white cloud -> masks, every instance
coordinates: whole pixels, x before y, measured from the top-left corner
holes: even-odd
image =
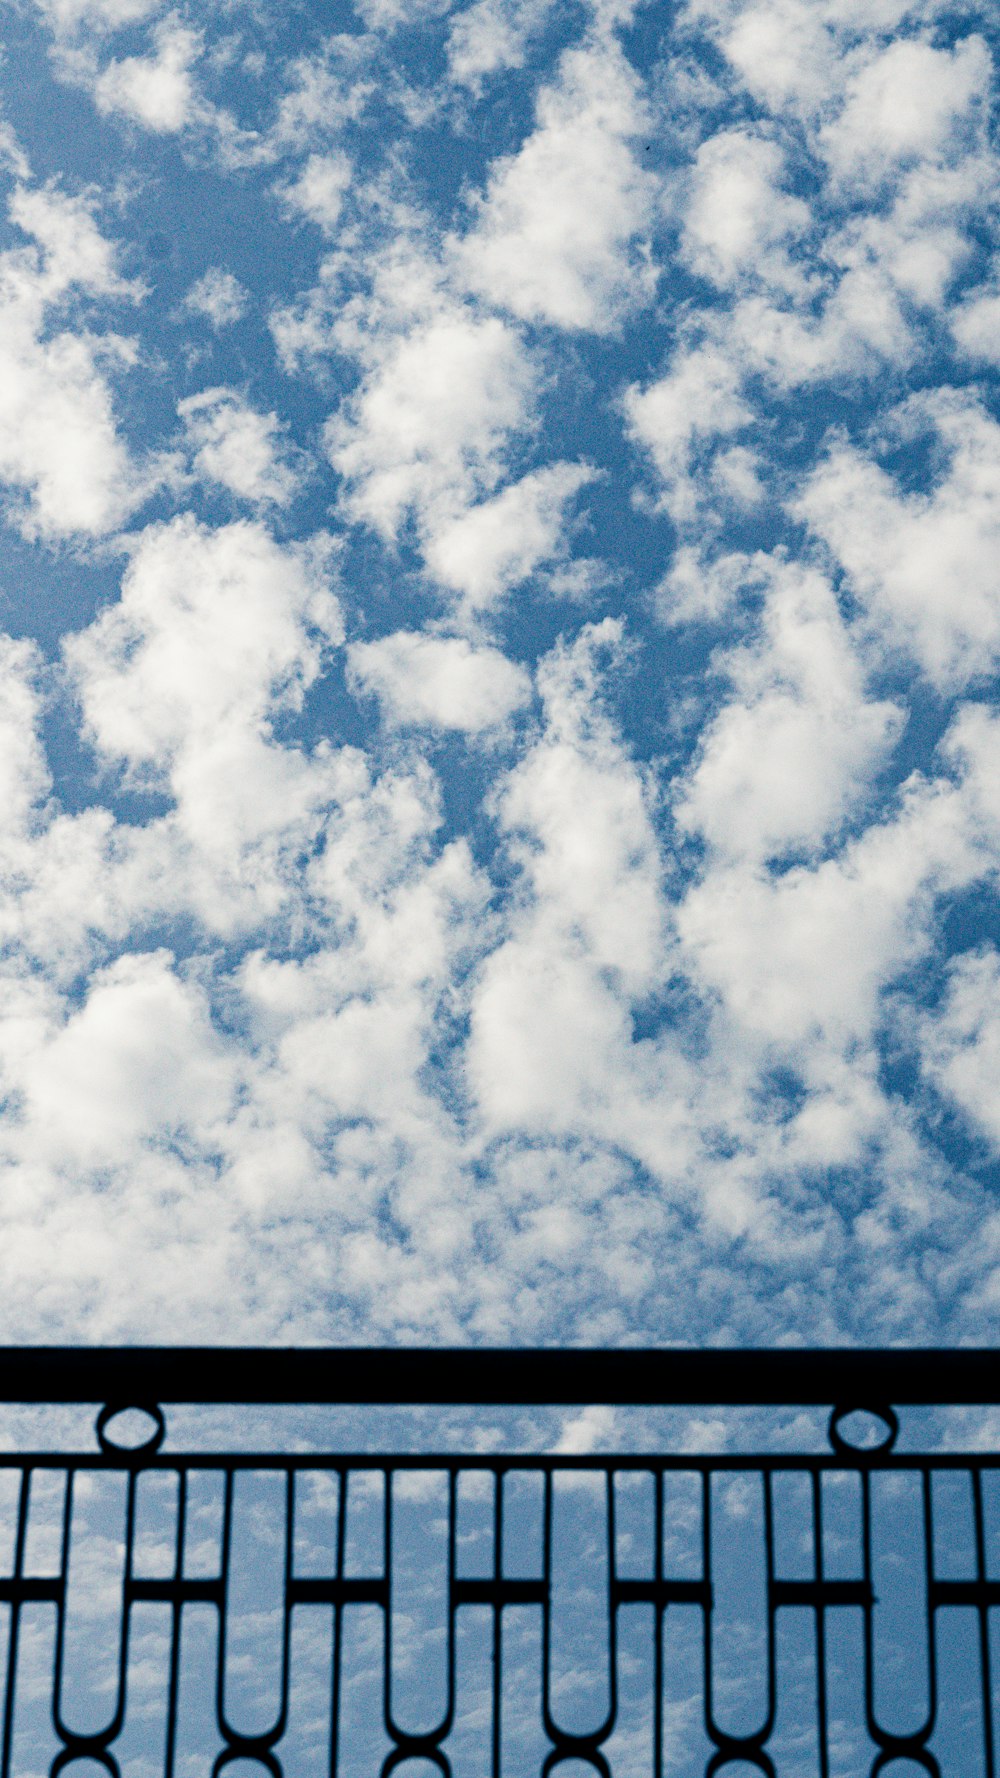
[[[449,73],[452,80],[480,93],[484,76],[523,65],[531,35],[540,28],[551,8],[552,0],[475,0],[472,4],[453,14],[449,28],[447,47]]]
[[[104,761],[123,764],[131,781],[170,792],[177,812],[164,829],[153,824],[147,833],[150,869],[165,846],[171,875],[189,848],[187,894],[210,924],[234,918],[233,908],[247,902],[242,917],[262,917],[269,903],[281,905],[283,874],[306,834],[315,833],[345,769],[326,746],[311,753],[273,740],[271,722],[281,710],[295,709],[319,672],[324,648],[341,637],[339,610],[327,585],[328,567],[323,548],[281,548],[260,523],[233,523],[212,531],[181,514],[168,523],[150,526],[133,541],[120,601],[65,643],[65,656],[81,700],[86,732]]]
[[[351,163],[345,154],[339,152],[310,155],[293,181],[278,188],[284,202],[290,210],[319,225],[325,232],[334,233],[339,220],[345,194],[350,185],[352,174]]]
[[[707,22],[722,27],[720,33],[725,54],[752,93],[776,110],[795,101],[815,104],[827,95],[831,56],[831,47],[820,5],[805,6],[797,0],[729,7]],[[696,17],[704,17],[709,9],[703,3],[692,9]]]
[[[167,952],[123,957],[91,978],[85,1004],[19,1060],[12,1082],[21,1098],[24,1116],[36,1125],[39,1148],[47,1149],[54,1160],[90,1167],[123,1167],[140,1143],[195,1145],[226,1119],[235,1083],[235,1070],[213,1028],[201,993],[177,979]]]
[[[94,101],[102,114],[121,114],[131,118],[155,133],[172,134],[182,131],[198,114],[198,97],[191,70],[200,53],[201,41],[199,34],[184,25],[175,14],[156,25],[154,32],[155,55],[133,56],[110,61],[93,83]]]
[[[710,470],[711,480],[723,497],[741,509],[750,509],[760,504],[766,497],[766,490],[759,471],[765,467],[761,454],[746,446],[733,446],[715,453]]]
[[[216,330],[235,324],[246,312],[249,299],[248,293],[235,275],[221,267],[210,267],[190,288],[184,298],[184,308],[191,313],[205,316]]]
[[[718,40],[734,71],[753,95],[777,113],[786,109],[809,117],[840,96],[843,82],[838,85],[837,74],[858,60],[856,45],[870,35],[876,39],[900,26],[916,9],[912,0],[688,0],[683,10],[684,22],[702,28]],[[918,11],[925,20],[941,10],[945,0],[922,0]]]
[[[100,534],[113,528],[139,503],[152,483],[156,471],[138,472],[118,431],[111,390],[103,366],[108,362],[127,363],[133,355],[130,343],[111,333],[96,335],[78,327],[59,330],[52,322],[54,308],[72,292],[91,297],[136,297],[142,290],[119,277],[114,246],[101,235],[86,204],[51,188],[15,191],[9,207],[13,221],[38,241],[38,248],[10,249],[3,257],[2,326],[0,330],[0,478],[29,496],[19,521],[24,529],[45,535]]]
[[[378,337],[373,344],[374,365],[351,404],[328,421],[325,436],[331,462],[347,483],[345,504],[351,515],[370,524],[386,538],[395,535],[408,510],[456,509],[496,480],[502,448],[508,434],[527,425],[535,379],[518,335],[498,317],[480,317],[468,309],[445,307],[401,336]]]
[[[717,553],[705,551],[686,543],[676,551],[669,570],[655,590],[654,605],[659,621],[668,627],[694,622],[717,622],[731,613],[742,590],[759,583],[759,571],[753,560],[742,552]]]
[[[761,277],[770,285],[798,290],[803,282],[802,272],[790,257],[785,243],[805,233],[811,225],[809,206],[783,189],[785,170],[783,153],[779,145],[742,129],[730,129],[710,137],[697,151],[684,223],[683,246],[690,268],[724,289],[746,276]]]
[[[51,29],[59,35],[71,34],[84,26],[112,31],[145,18],[161,6],[163,0],[36,0],[36,5]]]
[[[791,849],[817,846],[866,794],[872,775],[900,730],[904,713],[890,702],[866,699],[860,666],[829,585],[816,571],[779,563],[759,564],[769,579],[761,631],[754,643],[721,653],[713,663],[732,682],[734,693],[702,736],[699,756],[676,812],[683,826],[698,831],[722,855],[760,859]]]
[[[465,638],[436,636],[402,631],[370,643],[354,643],[348,651],[351,675],[358,686],[377,695],[391,722],[478,734],[501,726],[530,697],[530,675],[494,647],[473,647]]]
[[[970,37],[945,50],[917,40],[902,40],[890,44],[852,78],[841,113],[820,131],[819,142],[836,176],[877,182],[896,175],[908,164],[931,157],[936,159],[965,144],[976,112],[985,102],[991,71],[990,55],[981,37]]]
[[[516,154],[493,166],[474,229],[451,244],[457,266],[469,288],[521,318],[546,322],[565,328],[610,332],[626,313],[651,299],[656,275],[643,251],[643,236],[651,222],[655,185],[633,154],[631,143],[648,126],[635,75],[619,51],[602,42],[598,47],[570,50],[563,56],[558,82],[541,93],[537,108],[538,125]]]
[[[118,248],[100,233],[91,207],[84,198],[71,196],[52,184],[42,187],[17,186],[9,201],[9,215],[18,228],[37,242],[42,259],[33,266],[8,258],[8,266],[13,273],[9,287],[25,295],[36,294],[44,301],[53,301],[75,286],[93,296],[142,296],[142,286],[122,278],[118,270]]]
[[[295,472],[282,457],[282,431],[276,414],[261,414],[249,406],[238,392],[225,388],[212,388],[186,398],[178,404],[178,413],[184,423],[195,473],[248,501],[287,504],[296,492],[298,480]]]
[[[753,419],[753,412],[742,394],[740,372],[729,355],[709,345],[681,352],[668,374],[645,389],[633,384],[626,393],[624,404],[629,436],[649,451],[665,487],[663,503],[678,522],[693,516],[697,505],[697,491],[691,475],[694,453],[706,442],[741,429]]]
[[[919,1026],[923,1067],[940,1091],[957,1105],[980,1133],[986,1136],[994,1149],[1000,1149],[1000,1110],[996,1089],[1000,1066],[1000,954],[987,947],[961,956],[950,963],[948,988],[941,1008],[921,1018]]]
[[[257,731],[273,708],[297,703],[319,669],[321,639],[340,640],[339,614],[321,566],[302,553],[283,549],[260,524],[242,521],[211,530],[183,514],[166,523],[149,526],[133,539],[120,602],[108,607],[89,628],[67,638],[66,653],[79,683],[87,723],[102,754],[153,768],[158,780],[177,756],[201,745],[207,758],[229,724]]]
[[[716,305],[697,314],[700,330],[744,375],[749,369],[783,392],[834,377],[865,378],[887,365],[905,371],[931,346],[930,328],[945,311],[951,287],[975,248],[977,219],[983,218],[996,188],[997,168],[987,142],[985,101],[992,69],[983,39],[970,35],[948,47],[935,47],[922,35],[884,36],[907,19],[907,5],[857,6],[849,0],[732,0],[732,4],[686,6],[684,24],[719,41],[737,79],[774,114],[753,126],[728,124],[692,148],[692,171],[678,182],[683,220],[681,251],[691,268],[737,298],[727,312]],[[808,181],[801,198],[786,188],[796,175]],[[983,332],[970,308],[969,347]]]
[[[555,463],[531,472],[490,499],[468,507],[456,516],[448,516],[430,526],[423,551],[428,571],[440,584],[461,595],[469,607],[476,609],[490,606],[560,550],[566,506],[575,494],[595,478],[596,471],[584,464]]]
[[[987,161],[971,154],[952,167],[918,166],[901,179],[890,208],[835,209],[831,216],[814,215],[814,239],[794,263],[802,290],[793,290],[794,276],[785,276],[782,257],[763,251],[751,270],[753,280],[763,287],[741,296],[727,313],[705,311],[702,324],[736,366],[757,372],[778,390],[786,391],[834,377],[868,378],[887,365],[903,371],[916,360],[928,343],[923,321],[936,321],[946,306],[950,286],[971,253],[970,219],[980,210],[995,178]]]
[[[0,808],[3,812],[0,845],[9,859],[7,848],[10,840],[21,835],[29,825],[39,803],[51,788],[50,774],[37,734],[40,702],[35,682],[40,661],[35,646],[26,640],[16,640],[0,632]]]
[[[286,83],[267,142],[271,153],[292,148],[313,150],[325,138],[338,135],[345,123],[360,117],[375,86],[366,71],[371,40],[349,33],[328,37],[318,54],[295,58],[281,70]]]
[[[19,181],[28,181],[31,176],[30,164],[13,128],[9,121],[0,114],[0,165],[11,172]]]
[[[685,1177],[693,1146],[688,1109],[692,1085],[687,1064],[671,1040],[635,1042],[631,1008],[667,979],[671,965],[660,859],[649,789],[600,705],[602,656],[621,647],[621,624],[607,620],[585,627],[573,645],[560,645],[540,666],[538,678],[547,720],[540,739],[498,787],[495,805],[520,877],[508,907],[506,936],[484,961],[475,980],[466,1061],[468,1081],[489,1138],[516,1132],[522,1137],[609,1143],[678,1189]]]
[[[845,265],[818,314],[778,306],[764,296],[751,296],[740,302],[719,332],[725,334],[734,362],[762,373],[778,390],[789,390],[840,375],[857,378],[874,375],[883,364],[903,369],[916,354],[916,342],[901,305],[899,293],[864,241],[852,240],[837,244]]]
[[[950,322],[953,335],[960,352],[972,360],[991,365],[1000,365],[1000,277],[996,276],[1000,269],[998,265],[990,282],[970,292],[952,311]]]
[[[426,20],[435,18],[447,10],[449,0],[356,0],[356,10],[370,31],[391,33],[401,26],[418,24]]]
[[[955,392],[947,392],[923,407],[947,455],[947,468],[929,494],[901,493],[891,476],[849,442],[837,443],[812,475],[794,509],[835,553],[875,622],[895,646],[911,650],[929,677],[942,688],[959,686],[992,671],[1000,649],[1000,604],[995,567],[1000,541],[1000,427],[977,405]]]
[[[813,866],[795,865],[777,876],[738,864],[708,869],[702,882],[689,891],[676,917],[684,957],[698,978],[716,993],[742,1030],[787,1057],[814,1083],[827,1077],[831,1050],[860,1066],[860,1046],[871,1046],[885,985],[929,950],[933,896],[975,880],[984,867],[970,833],[970,806],[961,789],[946,781],[912,782],[894,819],[872,825],[835,855]]]

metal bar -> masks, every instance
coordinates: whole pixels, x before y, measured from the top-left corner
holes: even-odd
[[[271,1451],[240,1453],[172,1450],[166,1454],[135,1459],[127,1452],[108,1454],[33,1452],[15,1455],[0,1453],[0,1469],[52,1470],[72,1475],[81,1470],[120,1472],[131,1468],[153,1472],[217,1470],[224,1464],[235,1472],[250,1470],[379,1469],[456,1469],[502,1474],[509,1471],[602,1471],[609,1465],[620,1471],[689,1472],[705,1474],[754,1470],[758,1472],[822,1473],[875,1468],[899,1473],[920,1472],[928,1460],[925,1454],[852,1452],[848,1464],[840,1453],[761,1453],[703,1456],[685,1451],[665,1456],[653,1451],[573,1456],[544,1452],[522,1453],[500,1460],[465,1457],[455,1452],[317,1451],[292,1455]],[[933,1468],[943,1471],[968,1470],[973,1463],[986,1474],[1000,1469],[1000,1454],[951,1450],[933,1454]]]
[[[99,1402],[132,1405],[156,1402],[269,1403],[518,1404],[615,1402],[625,1405],[827,1405],[1000,1404],[1000,1355],[989,1349],[798,1349],[794,1350],[592,1349],[447,1349],[147,1347],[108,1348],[0,1347],[0,1400],[15,1402]]]

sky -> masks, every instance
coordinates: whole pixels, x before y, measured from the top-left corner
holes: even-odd
[[[7,0],[0,15],[0,524],[1,1342],[652,1344],[992,1343],[1000,1304],[1000,919],[1000,726],[995,709],[1000,640],[1000,168],[993,109],[1000,32],[994,8],[916,0],[296,0]]]

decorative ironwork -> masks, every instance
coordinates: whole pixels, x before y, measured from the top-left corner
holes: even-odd
[[[884,1773],[996,1778],[1000,1583],[1000,1456],[992,1450],[903,1450],[898,1408],[1000,1402],[1000,1370],[992,1353],[381,1352],[12,1350],[0,1352],[0,1400],[98,1403],[93,1450],[0,1452],[8,1540],[0,1603],[7,1624],[0,1778],[75,1772],[187,1778],[210,1773],[471,1778],[689,1777],[762,1772],[776,1778],[853,1778]],[[823,1405],[828,1411],[826,1450],[580,1453],[171,1450],[167,1402],[440,1404]]]

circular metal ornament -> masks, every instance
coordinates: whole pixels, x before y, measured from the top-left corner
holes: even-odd
[[[899,1419],[890,1404],[849,1403],[833,1407],[828,1426],[828,1438],[833,1449],[839,1454],[861,1461],[891,1452],[899,1435]],[[882,1422],[886,1430],[884,1437],[872,1444],[860,1445],[845,1437],[841,1429],[844,1421],[858,1413],[862,1413]]]
[[[163,1412],[157,1403],[127,1402],[111,1402],[102,1407],[95,1424],[95,1432],[102,1452],[128,1458],[151,1455],[158,1451],[166,1436],[166,1424]],[[111,1422],[121,1414],[130,1411],[142,1413],[153,1422],[153,1430],[145,1440],[133,1445],[120,1444],[113,1437],[109,1437],[107,1429]]]

